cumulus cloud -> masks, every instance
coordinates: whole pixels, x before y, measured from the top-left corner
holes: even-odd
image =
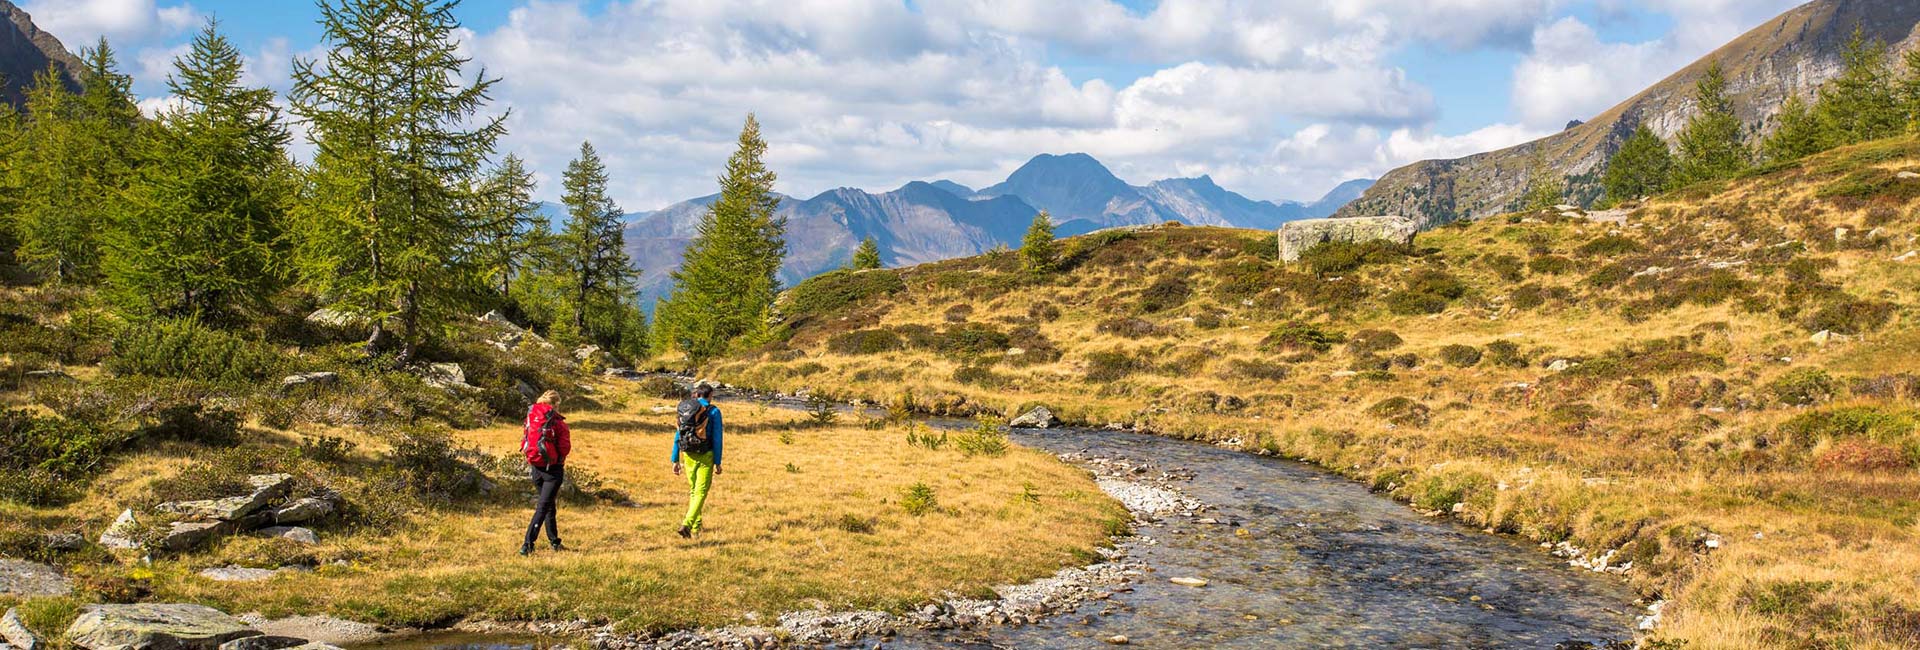
[[[116,46],[143,42],[176,34],[201,22],[203,18],[190,4],[182,3],[161,6],[154,0],[29,0],[20,4],[32,16],[36,25],[62,38],[64,44],[75,50],[90,46],[103,36]]]

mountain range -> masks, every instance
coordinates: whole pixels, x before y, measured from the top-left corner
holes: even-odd
[[[1337,216],[1399,215],[1412,217],[1429,227],[1460,219],[1480,218],[1518,208],[1536,151],[1543,151],[1552,172],[1568,176],[1571,202],[1589,204],[1602,195],[1597,180],[1608,158],[1637,126],[1643,123],[1670,141],[1693,114],[1692,88],[1713,62],[1720,62],[1729,81],[1729,94],[1751,140],[1757,141],[1773,129],[1772,119],[1789,95],[1811,96],[1816,88],[1840,73],[1842,53],[1855,28],[1900,52],[1920,47],[1920,3],[1913,0],[1816,0],[1780,15],[1596,117],[1539,140],[1459,159],[1422,161],[1388,172],[1360,198],[1343,207]]]
[[[844,187],[804,199],[782,195],[777,213],[787,218],[788,255],[780,279],[790,284],[845,265],[863,238],[875,238],[885,266],[900,266],[974,255],[1002,246],[1016,246],[1035,215],[1043,209],[1051,214],[1059,236],[1072,236],[1105,228],[1166,222],[1269,229],[1287,221],[1328,216],[1371,184],[1369,180],[1348,181],[1313,203],[1256,201],[1218,186],[1209,176],[1160,180],[1144,186],[1129,185],[1088,154],[1037,155],[999,184],[976,190],[950,180],[914,181],[891,191],[876,193]],[[676,269],[702,215],[718,195],[708,195],[654,211],[629,213],[625,235],[628,252],[641,272],[642,301],[649,306],[671,288],[670,272]]]
[[[0,0],[0,100],[16,107],[24,105],[25,89],[31,85],[36,75],[45,71],[51,65],[71,88],[78,89],[75,76],[83,67],[82,62],[65,48],[52,34],[42,31],[32,22],[31,17],[8,0]]]

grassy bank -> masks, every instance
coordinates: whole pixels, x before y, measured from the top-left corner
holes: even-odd
[[[626,403],[626,407],[572,413],[575,454],[569,466],[598,493],[563,500],[559,523],[569,551],[515,555],[529,513],[529,486],[515,475],[489,474],[500,483],[494,495],[420,509],[388,528],[352,525],[323,528],[316,547],[238,536],[200,552],[139,566],[100,559],[69,564],[84,587],[77,598],[28,603],[25,608],[53,629],[79,602],[116,590],[138,590],[143,601],[205,603],[232,613],[321,614],[399,626],[434,626],[462,619],[612,621],[629,630],[721,625],[812,607],[902,609],[948,594],[986,595],[993,586],[1030,580],[1088,560],[1126,520],[1125,511],[1099,491],[1087,475],[1043,453],[1016,448],[994,457],[910,446],[899,429],[872,430],[851,419],[824,425],[801,413],[729,404],[725,474],[717,476],[702,535],[689,542],[674,534],[685,508],[685,481],[669,472],[671,414],[651,412],[672,402],[647,396],[618,396],[623,385],[603,385],[595,398]],[[177,447],[142,451],[123,460],[86,498],[60,508],[3,507],[8,518],[104,524],[118,509],[189,473],[205,471],[203,452]],[[373,469],[392,453],[381,439],[337,430],[352,449],[347,458],[301,471],[338,478]],[[518,447],[519,427],[504,423],[455,433],[454,446],[478,451],[472,458],[513,456]],[[275,568],[284,564],[318,564],[318,569],[251,583],[217,583],[195,575],[201,568],[232,565]],[[295,445],[293,437],[270,433],[261,446]],[[906,503],[916,485],[931,503]]]
[[[1908,138],[1843,149],[1729,183],[1691,188],[1641,207],[1623,225],[1558,214],[1517,214],[1424,233],[1412,247],[1325,245],[1294,265],[1276,262],[1272,233],[1185,227],[1099,233],[1064,241],[1060,272],[1035,276],[1010,252],[894,270],[831,274],[798,286],[782,298],[785,341],[707,369],[728,382],[787,390],[803,388],[952,414],[1012,414],[1038,403],[1082,424],[1112,423],[1242,445],[1317,462],[1424,509],[1447,512],[1488,529],[1611,556],[1649,597],[1672,600],[1655,640],[1691,648],[1812,647],[1898,648],[1920,644],[1920,555],[1911,552],[1920,516],[1919,378],[1913,376],[1920,262],[1904,255],[1920,232],[1920,182],[1898,173],[1920,168],[1920,141]]]

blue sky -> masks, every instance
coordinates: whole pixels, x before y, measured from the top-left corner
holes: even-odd
[[[1344,179],[1375,176],[1416,159],[1457,156],[1515,144],[1559,130],[1570,119],[1586,119],[1797,3],[1792,0],[467,0],[458,8],[473,59],[501,78],[494,110],[513,109],[503,149],[529,159],[551,198],[557,174],[584,139],[607,157],[621,205],[639,211],[711,192],[741,119],[752,110],[764,124],[781,191],[806,196],[842,185],[883,191],[916,179],[950,178],[976,187],[994,183],[1036,153],[1090,152],[1131,183],[1207,173],[1225,187],[1258,199],[1313,199]],[[247,53],[253,82],[286,92],[291,58],[320,53],[318,10],[308,0],[21,0],[38,23],[76,50],[101,36],[111,39],[150,111],[166,105],[164,74],[195,28],[210,16]]]

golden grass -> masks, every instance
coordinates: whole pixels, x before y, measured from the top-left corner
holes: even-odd
[[[948,594],[985,595],[996,585],[1024,582],[1088,560],[1126,520],[1125,510],[1098,490],[1089,476],[1042,452],[1019,448],[994,459],[909,447],[901,429],[867,430],[850,421],[826,428],[805,426],[803,414],[748,405],[723,405],[729,426],[724,474],[716,477],[701,536],[689,542],[674,534],[685,511],[686,483],[669,471],[670,415],[647,410],[666,403],[645,399],[635,411],[573,413],[574,451],[569,467],[592,470],[632,497],[634,506],[562,507],[558,518],[567,552],[540,551],[528,559],[516,555],[531,506],[484,505],[429,512],[394,535],[321,529],[322,545],[303,551],[319,561],[346,560],[346,564],[254,583],[217,583],[194,575],[201,568],[259,557],[271,550],[262,540],[237,537],[200,554],[159,561],[152,568],[153,600],[206,603],[231,612],[322,613],[392,625],[437,625],[460,619],[613,621],[629,629],[720,625],[812,607],[901,609]],[[192,470],[194,459],[155,450],[131,458],[99,482],[95,493],[63,512],[99,524],[153,477]],[[496,456],[517,450],[519,427],[503,425],[460,433],[461,440]],[[941,509],[911,517],[899,505],[901,491],[917,482],[933,487]],[[129,568],[75,567],[82,575],[120,575]],[[530,495],[529,485],[515,482],[500,489]],[[378,442],[362,436],[362,454]]]

